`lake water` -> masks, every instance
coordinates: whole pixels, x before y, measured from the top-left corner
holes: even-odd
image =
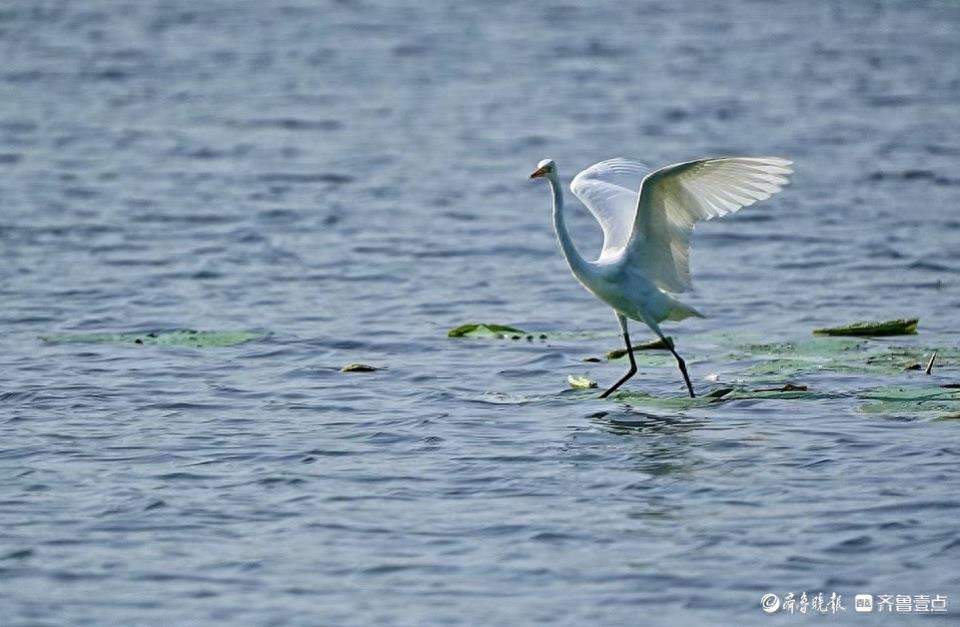
[[[747,376],[724,347],[736,337],[783,343],[808,339],[814,326],[917,315],[920,335],[876,344],[957,349],[960,255],[960,5],[953,2],[548,2],[6,0],[0,8],[0,617],[2,625],[641,625],[949,623],[960,615],[959,424],[896,411],[863,412],[853,395],[877,385],[941,385],[960,381],[960,369],[946,361],[932,372],[798,374],[798,383],[831,393],[821,400],[755,399],[678,409],[596,400],[567,388],[567,374],[584,374],[606,385],[620,377],[625,363],[581,361],[620,345],[615,318],[571,279],[551,230],[549,192],[526,177],[541,158],[555,158],[564,181],[598,159],[625,155],[656,165],[714,154],[775,154],[796,160],[795,184],[770,201],[698,228],[693,241],[694,292],[684,299],[710,317],[668,326],[700,392]],[[251,329],[262,337],[229,348],[42,341],[44,334]],[[855,615],[853,595],[945,595],[947,614]],[[761,612],[762,594],[842,594],[843,614],[823,616]],[[682,398],[685,389],[672,362],[645,363],[629,390]],[[449,339],[447,329],[470,320],[506,323],[536,332],[535,340]],[[585,256],[595,257],[601,237],[590,216],[571,200],[568,219]],[[349,361],[379,366],[374,373],[340,373]]]

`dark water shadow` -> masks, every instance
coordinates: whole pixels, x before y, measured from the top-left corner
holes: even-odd
[[[670,411],[654,412],[647,409],[642,410],[630,407],[609,411],[594,412],[585,416],[591,423],[610,433],[627,436],[648,435],[676,435],[690,432],[707,424],[707,419],[703,417],[696,417]]]
[[[631,460],[628,468],[655,477],[688,474],[694,471],[700,460],[694,453],[696,449],[696,438],[692,435],[707,424],[707,419],[674,413],[654,413],[644,410],[629,409],[609,412],[595,412],[585,417],[603,432],[624,438],[625,451]]]

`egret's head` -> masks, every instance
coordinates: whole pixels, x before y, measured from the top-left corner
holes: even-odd
[[[531,179],[543,177],[548,177],[556,173],[556,165],[554,161],[550,159],[544,159],[538,163],[537,167],[531,174],[529,178]]]

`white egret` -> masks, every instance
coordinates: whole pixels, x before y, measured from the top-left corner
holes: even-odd
[[[630,362],[629,371],[599,397],[606,398],[635,374],[637,369],[629,336],[627,318],[643,322],[663,340],[676,359],[690,396],[695,395],[684,361],[660,329],[659,323],[665,320],[676,321],[703,314],[672,296],[691,288],[688,257],[690,232],[696,222],[728,214],[768,198],[788,184],[792,161],[775,157],[724,157],[703,159],[671,165],[653,171],[638,162],[617,158],[596,163],[578,174],[571,183],[571,191],[584,203],[600,224],[604,238],[600,256],[594,262],[584,259],[573,244],[564,220],[562,191],[555,162],[549,159],[541,161],[529,178],[547,178],[553,194],[553,222],[562,252],[576,279],[596,297],[614,309],[621,328]],[[640,180],[639,189],[622,181],[624,177]]]

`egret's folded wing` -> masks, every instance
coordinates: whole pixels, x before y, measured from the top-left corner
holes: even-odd
[[[571,182],[570,189],[590,211],[600,224],[604,235],[603,249],[600,256],[609,251],[623,248],[629,239],[634,225],[637,205],[637,191],[644,176],[650,173],[651,169],[638,162],[619,158],[599,162],[580,172]]]
[[[642,182],[630,241],[627,245],[629,262],[642,264],[646,274],[662,289],[672,292],[683,292],[691,287],[688,256],[690,232],[696,222],[728,214],[768,198],[789,182],[787,176],[792,173],[791,161],[775,157],[726,157],[701,160],[671,165],[649,174]]]

